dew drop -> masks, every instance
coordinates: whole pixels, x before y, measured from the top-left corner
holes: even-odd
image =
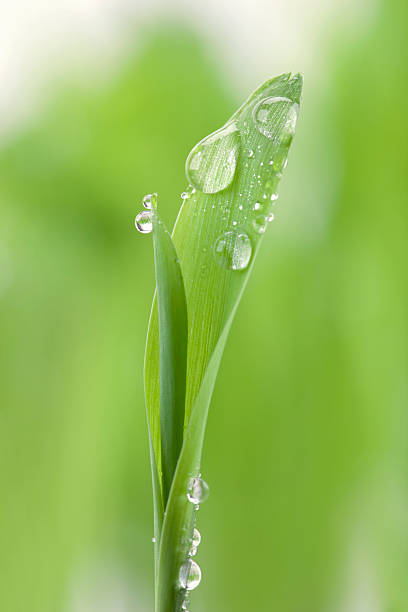
[[[272,201],[276,201],[278,198],[278,194],[276,193],[272,193],[270,197],[271,202]]]
[[[225,189],[231,184],[235,173],[239,154],[240,144],[240,137],[239,132],[235,124],[231,123],[210,135],[200,142],[193,148],[188,157],[186,163],[186,172],[188,180],[198,189],[205,193],[216,193]]]
[[[196,505],[198,505],[203,502],[208,498],[209,494],[209,487],[207,483],[200,477],[196,477],[191,479],[189,483],[187,497],[190,502]]]
[[[192,544],[193,546],[198,547],[201,542],[201,535],[198,529],[196,528],[195,527],[193,531]]]
[[[268,222],[272,222],[273,221],[275,217],[273,212],[270,212],[266,217],[266,221]]]
[[[144,196],[143,201],[143,207],[149,210],[152,210],[153,207],[156,207],[157,203],[157,193],[152,193],[154,194],[148,194]]]
[[[263,207],[263,206],[260,202],[256,202],[253,207],[253,210],[258,211],[262,209]]]
[[[262,234],[265,232],[266,228],[266,220],[265,216],[261,215],[258,215],[253,221],[253,226],[255,230],[258,234]]]
[[[258,103],[253,110],[253,116],[257,129],[265,136],[269,139],[286,144],[289,144],[294,134],[299,110],[298,104],[285,97],[268,97]]]
[[[179,581],[182,588],[190,591],[196,588],[199,584],[201,580],[201,570],[198,564],[190,558],[183,563],[180,569],[179,576]]]
[[[156,543],[156,538],[154,537],[152,537],[152,543]]]
[[[137,215],[135,219],[135,226],[138,231],[142,233],[146,234],[151,232],[153,227],[152,220],[152,213],[148,210],[144,210]]]
[[[197,552],[198,547],[201,541],[201,535],[198,529],[194,528],[193,534],[191,542],[191,548],[190,546],[189,556],[195,556]]]
[[[244,210],[243,209],[243,205],[240,205],[239,208],[240,211]]]
[[[251,148],[248,153],[248,157],[250,158],[254,157],[254,152]]]
[[[252,251],[252,247],[250,239],[245,233],[236,230],[232,231],[228,231],[221,235],[216,241],[214,247],[214,256],[219,266],[227,269],[236,270],[242,270],[247,267],[251,258]]]

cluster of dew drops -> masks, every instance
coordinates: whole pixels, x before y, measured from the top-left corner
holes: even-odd
[[[135,219],[135,226],[137,230],[141,233],[146,234],[151,232],[153,228],[152,217],[153,207],[155,207],[157,203],[157,193],[145,195],[143,199],[143,204],[144,210],[138,213]]]
[[[188,600],[188,593],[196,588],[200,584],[202,575],[200,566],[193,558],[196,554],[201,541],[201,534],[195,526],[190,540],[188,556],[186,560],[181,566],[179,572],[179,587],[184,593],[182,605],[182,609],[187,612]],[[200,476],[189,479],[187,494],[187,498],[190,503],[194,505],[195,512],[199,510],[200,504],[204,502],[208,497],[209,493],[209,486]]]
[[[235,123],[230,123],[201,141],[191,152],[186,163],[187,176],[191,184],[188,190],[181,194],[184,203],[198,190],[207,194],[215,194],[227,188],[232,182],[237,166],[240,147],[240,137],[238,128]],[[276,143],[288,143],[294,134],[299,108],[296,103],[286,97],[269,97],[260,101],[253,109],[252,118],[257,129],[267,139]],[[244,270],[249,265],[253,249],[251,239],[246,231],[233,219],[232,227],[223,232],[215,241],[213,248],[213,254],[218,265],[223,268],[233,270]],[[252,207],[251,229],[258,234],[263,234],[266,230],[268,223],[274,220],[274,214],[268,210],[268,200],[275,204],[278,197],[275,187],[287,162],[287,147],[279,148],[276,158],[265,163],[271,167],[275,181],[267,180],[264,185],[265,191],[260,201],[255,201]],[[150,233],[152,229],[152,209],[158,194],[149,194],[143,200],[144,210],[136,216],[135,227],[142,233]],[[214,147],[219,149],[224,161],[216,164],[211,163]],[[247,156],[246,168],[255,160],[256,152],[250,149],[246,152]],[[262,174],[256,174],[255,181],[258,185],[262,185]],[[277,120],[285,118],[284,124]],[[242,211],[244,207],[240,205],[238,211]],[[264,167],[264,161],[259,165]],[[260,152],[262,147],[258,146]]]

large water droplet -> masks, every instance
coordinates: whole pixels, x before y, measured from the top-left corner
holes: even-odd
[[[200,477],[196,477],[191,479],[188,486],[188,490],[187,497],[190,502],[197,505],[201,503],[207,499],[209,495],[209,487],[207,483]]]
[[[245,233],[237,231],[228,231],[221,235],[217,240],[214,246],[214,253],[217,264],[224,268],[235,270],[242,270],[247,267],[251,258],[252,250],[252,246],[250,238]]]
[[[240,144],[240,136],[237,128],[235,124],[230,124],[207,137],[196,145],[190,153],[186,162],[186,172],[188,180],[198,189],[206,193],[216,193],[228,187],[232,182],[235,172],[238,159]]]
[[[256,125],[259,131],[268,138],[275,141],[289,144],[294,134],[299,110],[298,104],[285,97],[270,97],[263,100],[256,105],[253,111],[253,117]]]
[[[199,566],[196,562],[189,558],[183,564],[180,569],[179,576],[179,581],[182,588],[190,591],[196,588],[199,584],[201,580],[201,570]]]
[[[153,227],[152,220],[152,215],[151,211],[147,210],[143,210],[136,216],[135,221],[135,226],[138,231],[145,234],[151,232]]]

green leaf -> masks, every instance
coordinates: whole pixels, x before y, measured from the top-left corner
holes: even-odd
[[[187,498],[188,482],[199,475],[202,450],[209,407],[219,367],[233,317],[233,312],[219,339],[207,368],[186,432],[182,451],[173,483],[164,521],[160,548],[156,590],[156,612],[172,612],[180,609],[185,596],[184,591],[177,588],[180,569],[188,554],[190,548],[195,519],[195,507]]]
[[[178,258],[170,235],[153,205],[153,236],[159,322],[160,349],[159,353],[160,373],[160,421],[163,499],[165,507],[167,500],[183,441],[183,433],[185,406],[187,352],[187,310],[183,279]]]
[[[182,446],[185,403],[187,345],[187,311],[183,280],[177,256],[171,237],[160,218],[156,208],[156,195],[150,197],[152,205],[151,213],[144,212],[152,219],[154,255],[156,275],[156,298],[159,323],[160,342],[159,367],[159,392],[160,396],[159,411],[161,447],[161,456],[163,469],[162,476],[158,473],[149,423],[149,438],[151,458],[154,501],[155,527],[155,558],[157,563],[163,514],[178,459]],[[146,358],[145,365],[145,377],[149,379],[151,362]]]
[[[189,323],[185,415],[186,434],[167,506],[161,537],[157,592],[156,612],[172,612],[180,610],[183,593],[177,586],[180,564],[186,559],[189,545],[188,536],[193,530],[194,511],[186,496],[189,478],[198,476],[209,402],[229,329],[269,220],[273,218],[272,211],[277,199],[277,187],[286,163],[288,151],[295,131],[302,86],[302,76],[286,74],[266,82],[251,96],[223,127],[196,145],[187,159],[186,170],[190,183],[173,232],[173,241],[180,259],[185,286]],[[159,415],[160,350],[158,317],[153,304],[147,344],[145,380],[146,400],[155,456],[160,474],[167,469],[162,462]]]

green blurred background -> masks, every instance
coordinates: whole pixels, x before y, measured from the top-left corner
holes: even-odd
[[[204,578],[192,597],[192,611],[367,612],[404,612],[408,611],[407,374],[407,260],[408,122],[408,9],[406,1],[386,0],[362,3],[357,12],[339,2],[327,19],[318,18],[324,3],[314,2],[299,44],[293,39],[307,9],[300,1],[289,3],[297,30],[286,25],[277,44],[244,18],[251,10],[225,0],[220,11],[233,42],[219,36],[215,44],[209,20],[180,18],[171,3],[149,19],[136,11],[126,24],[126,41],[116,59],[94,71],[45,54],[44,63],[55,64],[54,77],[41,85],[41,101],[1,133],[0,154],[0,611],[8,612],[144,612],[153,610],[152,500],[142,381],[144,343],[154,283],[151,239],[137,234],[132,223],[145,193],[158,190],[163,218],[172,226],[185,188],[184,161],[193,144],[222,124],[261,80],[288,70],[304,72],[304,101],[288,169],[282,182],[276,220],[268,232],[234,324],[215,391],[204,454],[203,471],[212,493],[198,517],[203,539],[198,556]],[[279,27],[280,3],[254,3],[258,20]],[[251,61],[235,63],[231,48],[252,44],[256,47]]]

